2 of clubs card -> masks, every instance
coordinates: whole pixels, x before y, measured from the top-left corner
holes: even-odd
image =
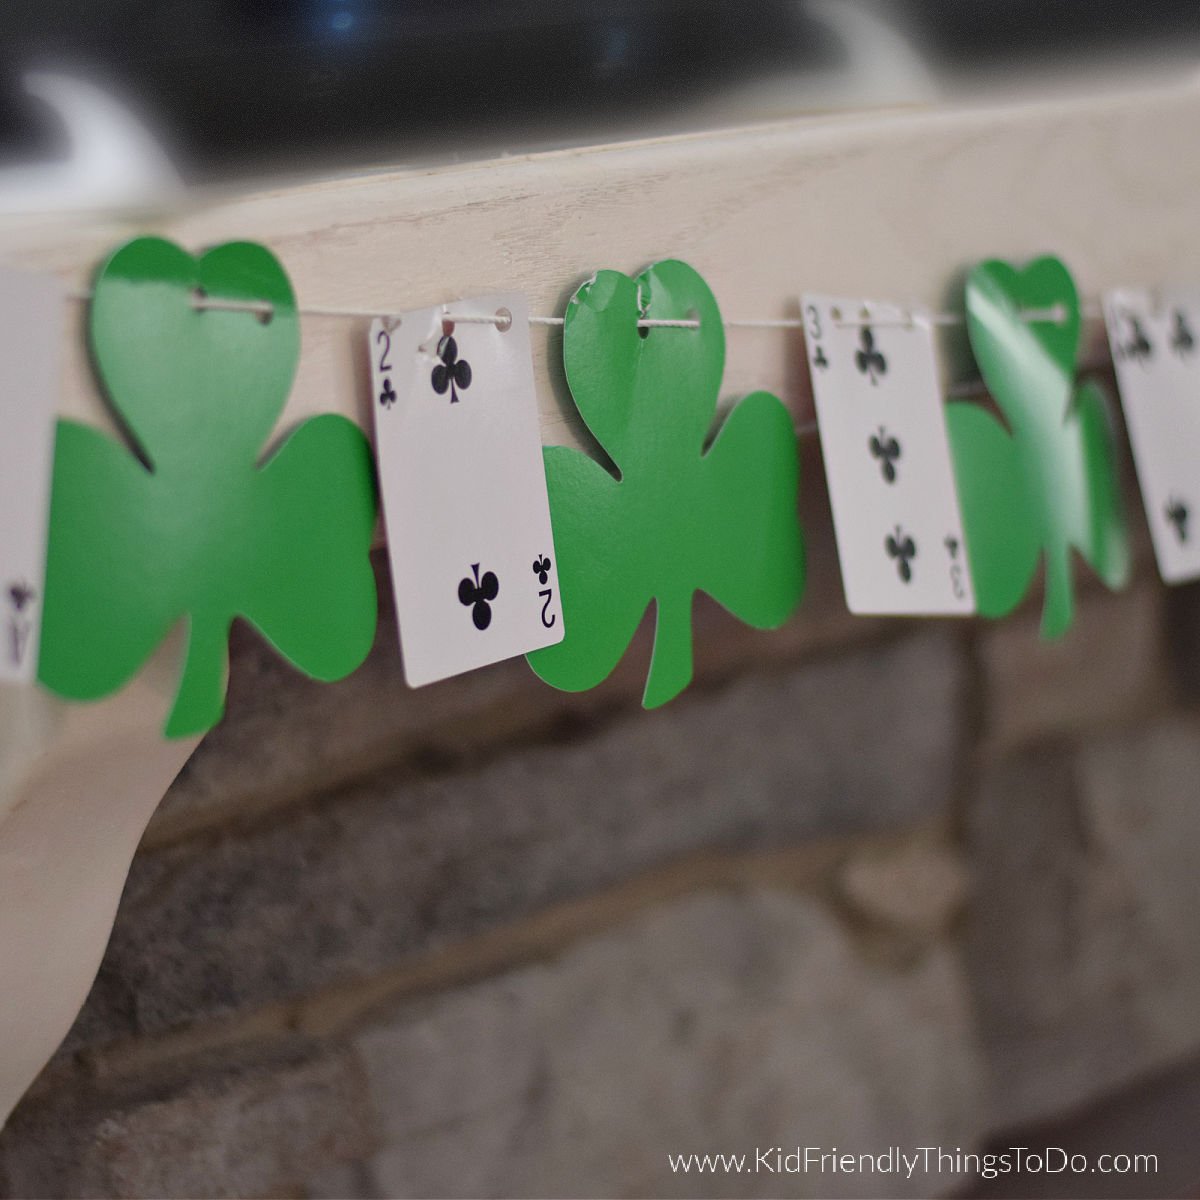
[[[804,296],[805,332],[820,434],[847,605],[852,613],[879,615],[970,615],[976,609],[947,434],[931,323],[925,313],[853,299],[808,295]]]
[[[1160,574],[1168,584],[1200,577],[1200,489],[1197,485],[1197,467],[1200,462],[1200,292],[1175,293],[1156,298],[1143,289],[1113,291],[1105,297],[1105,318],[1125,417]]]
[[[406,682],[413,688],[560,642],[564,634],[531,355],[527,303],[522,296],[509,294],[473,299],[374,321],[369,334],[379,479]]]

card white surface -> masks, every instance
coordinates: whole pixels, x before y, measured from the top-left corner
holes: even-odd
[[[35,677],[40,636],[52,468],[64,318],[64,295],[59,281],[54,276],[0,269],[0,588],[0,681],[27,682]]]
[[[894,615],[967,615],[976,611],[937,371],[932,326],[924,312],[852,299],[807,294],[804,298],[806,338],[823,453],[847,606],[855,614]]]
[[[1122,403],[1160,575],[1168,584],[1200,577],[1200,290],[1151,295],[1147,290],[1131,289],[1110,292],[1105,298],[1105,317]]]
[[[560,642],[564,635],[530,347],[527,302],[523,296],[509,294],[473,299],[402,315],[398,322],[375,320],[370,331],[373,401],[380,485],[406,681],[413,688]],[[507,329],[491,323],[447,323],[453,315],[492,316],[502,311],[512,315]]]

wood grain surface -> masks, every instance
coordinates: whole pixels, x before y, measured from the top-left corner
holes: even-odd
[[[983,256],[1023,258],[1051,249],[1065,257],[1089,297],[1109,286],[1200,279],[1200,156],[1195,151],[1200,95],[1200,83],[1015,106],[787,120],[757,127],[430,170],[398,171],[237,196],[195,197],[186,211],[120,220],[22,219],[0,224],[0,262],[55,271],[74,289],[84,289],[112,246],[140,232],[161,232],[194,249],[232,239],[262,240],[278,254],[291,274],[302,305],[348,307],[391,312],[509,288],[525,290],[536,313],[559,314],[576,286],[600,266],[632,272],[661,257],[684,257],[707,276],[728,318],[795,317],[805,288],[958,308],[963,271]],[[0,712],[0,954],[9,984],[0,1003],[0,1112],[7,1112],[67,1031],[93,980],[132,853],[153,808],[195,743],[162,744],[158,733],[170,695],[171,651],[167,648],[126,693],[88,708],[63,704],[34,689],[4,693]],[[301,369],[281,425],[329,409],[368,423],[366,319],[311,317],[303,319]],[[811,406],[801,335],[796,331],[730,330],[725,392],[730,399],[756,388],[775,389],[804,421]],[[559,331],[533,329],[544,441],[572,444],[584,440],[561,380]],[[101,426],[111,423],[94,385],[82,330],[86,305],[73,301],[60,412]],[[960,379],[973,371],[958,331],[946,332],[946,375]]]

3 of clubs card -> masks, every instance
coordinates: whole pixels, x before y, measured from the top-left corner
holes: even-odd
[[[1200,461],[1200,290],[1153,297],[1146,290],[1129,289],[1111,292],[1105,299],[1105,317],[1122,403],[1160,574],[1168,584],[1200,577],[1200,488],[1197,484]]]
[[[377,459],[405,677],[414,688],[562,641],[564,634],[531,357],[527,304],[520,295],[496,295],[414,312],[371,324],[370,343]]]
[[[851,299],[807,294],[804,298],[805,332],[822,446],[847,606],[855,614],[916,615],[966,615],[976,611],[938,377],[932,325],[925,313]]]

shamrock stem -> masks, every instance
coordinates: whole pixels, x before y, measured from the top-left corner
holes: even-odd
[[[186,737],[206,732],[219,721],[223,713],[227,662],[228,622],[204,620],[193,614],[189,624],[187,648],[179,688],[164,731],[168,737]]]
[[[687,687],[693,676],[692,620],[693,592],[689,591],[659,596],[656,601],[656,627],[650,667],[643,703],[646,708],[655,708],[667,703]]]
[[[1056,546],[1048,543],[1046,548],[1044,586],[1044,600],[1041,627],[1042,636],[1047,639],[1056,639],[1066,633],[1072,621],[1073,613],[1072,577],[1069,545]]]

